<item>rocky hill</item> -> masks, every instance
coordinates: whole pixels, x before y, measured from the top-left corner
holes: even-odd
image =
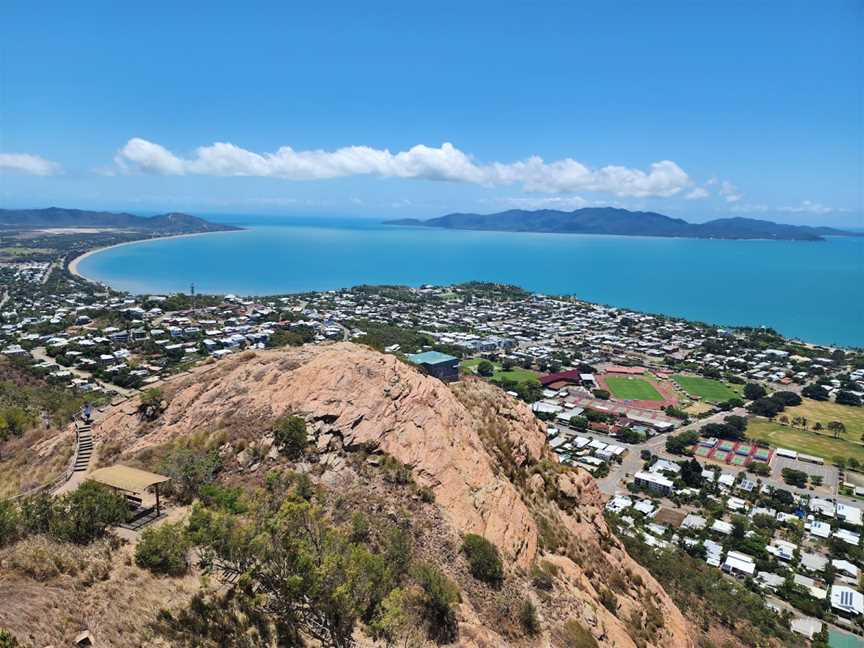
[[[757,219],[738,217],[717,219],[704,223],[693,223],[654,212],[638,211],[609,207],[586,207],[569,212],[549,209],[535,210],[516,209],[490,214],[454,213],[426,220],[408,219],[384,221],[388,224],[431,227],[450,229],[524,232],[570,233],[629,236],[644,236],[725,239],[762,239],[812,241],[824,240],[824,236],[861,236],[856,233],[829,227],[792,225]]]
[[[192,215],[181,213],[170,213],[147,217],[143,217],[127,213],[105,212],[51,207],[42,209],[0,209],[0,227],[16,229],[61,228],[102,228],[119,229],[164,234],[179,234],[237,230],[237,227],[214,223]]]
[[[484,382],[469,380],[451,387],[421,374],[398,359],[347,342],[330,346],[242,354],[179,379],[165,389],[166,408],[156,422],[142,423],[134,403],[112,411],[95,430],[105,452],[122,461],[144,460],[168,445],[198,435],[217,436],[230,471],[251,478],[268,465],[282,461],[266,432],[272,419],[287,413],[301,414],[314,430],[315,462],[297,468],[344,495],[361,490],[357,505],[381,499],[364,475],[364,469],[387,456],[410,468],[413,481],[434,494],[434,503],[409,502],[418,545],[462,587],[462,601],[458,613],[460,646],[570,645],[562,629],[576,624],[588,632],[600,647],[694,646],[685,617],[650,574],[629,557],[603,520],[601,496],[592,478],[585,472],[560,466],[546,448],[544,431],[528,408]],[[519,639],[496,620],[508,592],[521,595],[531,590],[530,572],[541,561],[556,573],[554,591],[546,597],[534,596],[543,628],[542,641]],[[466,533],[479,533],[499,547],[505,561],[506,583],[498,594],[472,584],[460,555],[451,548]],[[382,500],[387,507],[398,494],[389,494]],[[358,470],[356,456],[368,457]]]

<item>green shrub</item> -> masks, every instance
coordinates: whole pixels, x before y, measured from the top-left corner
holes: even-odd
[[[0,500],[0,547],[10,544],[16,540],[18,536],[18,532],[20,516],[17,508],[12,501],[6,500]]]
[[[230,487],[221,485],[216,483],[202,485],[199,489],[199,495],[202,500],[207,506],[235,514],[240,514],[244,513],[248,510],[248,506],[243,496],[243,490],[238,487]]]
[[[20,520],[23,533],[30,534],[48,534],[54,503],[52,496],[45,491],[38,492],[40,493],[23,498],[20,503]]]
[[[49,532],[55,539],[82,544],[87,544],[104,535],[108,527],[124,522],[128,511],[125,498],[107,487],[92,481],[86,481],[73,492],[55,499],[49,522]]]
[[[520,622],[526,633],[532,636],[537,635],[540,630],[540,623],[536,608],[532,601],[527,599],[521,604],[519,615]]]
[[[547,591],[552,591],[554,584],[554,577],[549,568],[550,564],[544,561],[539,566],[535,564],[532,568],[531,576],[533,586],[540,590]]]
[[[138,566],[159,574],[164,574],[176,576],[185,574],[188,569],[188,553],[190,546],[190,542],[181,524],[164,523],[158,526],[147,528],[143,533],[135,551],[135,561]]]
[[[27,648],[27,645],[19,642],[17,638],[8,631],[4,629],[0,629],[0,648]]]
[[[494,365],[487,360],[482,360],[477,366],[477,372],[480,376],[489,377],[493,375],[494,371]]]
[[[494,544],[477,534],[467,534],[464,539],[462,549],[469,563],[471,574],[479,580],[492,584],[499,584],[503,579],[503,565],[497,548]]]
[[[202,487],[213,482],[216,475],[222,467],[221,459],[216,451],[206,451],[183,447],[179,447],[172,450],[161,462],[159,471],[172,479],[166,486],[166,493],[175,497],[182,503],[187,504],[197,497]]]
[[[413,578],[420,587],[423,593],[421,601],[422,615],[427,626],[429,638],[440,643],[451,643],[456,639],[458,630],[454,606],[460,599],[458,586],[432,565],[426,563],[415,566],[413,573]]]
[[[370,526],[367,517],[360,511],[355,511],[351,520],[351,529],[349,537],[352,543],[364,543],[369,539],[370,531]]]
[[[614,614],[617,612],[618,606],[618,601],[616,595],[610,590],[606,588],[601,588],[599,594],[600,601],[607,610]]]
[[[591,633],[585,628],[575,619],[571,619],[558,628],[554,634],[561,644],[570,648],[598,648],[598,643]]]
[[[286,455],[289,459],[299,459],[302,455],[308,443],[308,437],[305,419],[298,416],[291,415],[281,417],[275,422],[274,429],[274,433],[275,441],[281,452]]]

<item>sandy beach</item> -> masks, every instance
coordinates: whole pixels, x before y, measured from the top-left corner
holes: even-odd
[[[78,272],[78,266],[81,261],[92,255],[111,249],[126,246],[140,244],[150,241],[192,237],[218,233],[223,233],[226,231],[240,231],[238,230],[221,230],[212,232],[201,232],[182,234],[167,236],[159,236],[124,242],[108,246],[92,249],[76,257],[70,261],[67,267],[68,271],[73,275],[89,281],[95,281]]]

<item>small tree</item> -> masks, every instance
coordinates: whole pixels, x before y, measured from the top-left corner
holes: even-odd
[[[185,574],[188,569],[188,553],[190,546],[190,542],[181,524],[164,523],[158,526],[148,528],[143,532],[135,551],[135,561],[138,566],[149,570],[155,573],[176,576]]]
[[[0,500],[0,547],[11,543],[17,539],[20,517],[17,507],[12,500]]]
[[[308,443],[308,435],[305,420],[301,417],[294,415],[280,417],[276,422],[274,429],[275,441],[281,452],[286,455],[289,459],[297,459],[301,457]]]
[[[832,421],[827,424],[827,429],[833,433],[834,438],[839,438],[840,434],[845,434],[846,430],[845,425],[840,421]]]
[[[467,558],[472,575],[479,580],[495,585],[499,584],[503,579],[503,565],[497,547],[482,536],[475,534],[467,534],[464,539],[462,549]]]
[[[161,413],[163,408],[162,405],[164,399],[162,390],[156,387],[146,389],[141,395],[138,410],[142,418],[149,421],[155,420]]]
[[[460,596],[458,586],[433,565],[423,563],[415,567],[412,573],[413,578],[423,592],[421,599],[422,615],[427,625],[429,638],[439,643],[451,643],[457,636],[458,628],[454,606],[460,601]]]
[[[51,535],[60,540],[83,544],[87,544],[102,536],[109,527],[125,521],[127,512],[127,504],[123,497],[107,487],[92,481],[86,481],[73,492],[55,500],[51,515],[49,531]]]
[[[747,383],[744,388],[743,394],[748,400],[752,400],[754,401],[764,397],[767,393],[764,387],[756,383]]]
[[[481,376],[487,377],[491,377],[494,372],[494,365],[487,360],[482,360],[477,366],[477,373]]]

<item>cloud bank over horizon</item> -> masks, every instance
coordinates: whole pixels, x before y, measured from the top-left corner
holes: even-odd
[[[24,153],[0,153],[0,172],[7,172],[20,173],[29,175],[44,176],[55,175],[62,172],[62,168],[60,164],[36,155]]]
[[[331,151],[319,150],[298,151],[288,146],[281,147],[274,153],[255,153],[230,143],[220,142],[196,148],[192,157],[181,158],[162,145],[137,137],[129,140],[116,154],[115,162],[121,171],[168,175],[188,175],[265,177],[296,181],[331,179],[362,175],[386,178],[403,178],[466,183],[491,187],[517,184],[531,193],[557,193],[588,191],[635,198],[670,197],[694,188],[695,183],[679,165],[669,159],[652,163],[647,171],[623,166],[611,165],[595,169],[569,157],[548,163],[537,155],[509,163],[478,164],[467,154],[447,142],[436,148],[420,144],[397,153],[365,146],[348,146]]]

